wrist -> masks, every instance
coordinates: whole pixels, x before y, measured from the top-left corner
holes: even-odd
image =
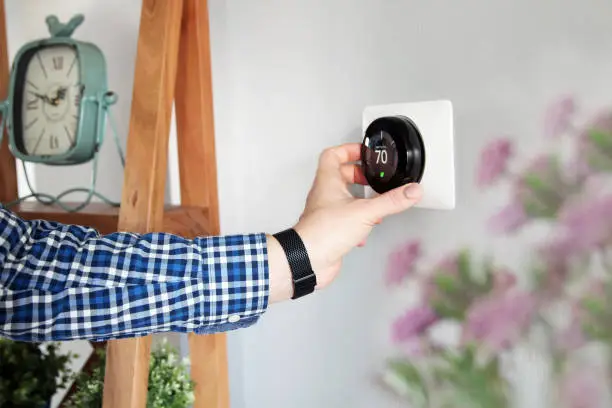
[[[282,247],[276,238],[272,235],[266,234],[268,249],[269,279],[269,287],[270,289],[269,302],[272,303],[288,300],[290,300],[293,294],[293,284],[291,270],[285,253]]]

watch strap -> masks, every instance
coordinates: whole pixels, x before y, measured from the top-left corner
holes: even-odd
[[[315,290],[317,282],[316,276],[312,268],[306,248],[299,234],[294,229],[290,228],[272,235],[277,239],[284,251],[288,261],[292,275],[293,287],[294,291],[292,299],[296,299],[311,293]]]

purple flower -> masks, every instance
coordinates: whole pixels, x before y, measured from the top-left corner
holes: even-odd
[[[402,343],[407,342],[412,343],[437,321],[438,317],[432,308],[426,305],[423,305],[409,310],[395,321],[392,326],[392,338],[395,343]]]
[[[608,194],[597,197],[587,198],[583,198],[566,206],[560,214],[559,218],[562,230],[564,234],[561,239],[565,246],[565,250],[575,254],[602,248],[612,243],[612,194]]]
[[[404,244],[390,254],[389,259],[386,276],[388,285],[394,285],[399,284],[406,278],[412,274],[415,269],[417,261],[421,255],[421,246],[419,241],[412,241]]]
[[[571,367],[565,374],[560,384],[560,392],[566,408],[597,408],[602,406],[601,402],[604,394],[605,386],[602,382],[603,375],[594,367],[588,367],[584,363],[582,367]]]
[[[558,235],[538,249],[538,252],[542,261],[543,269],[543,274],[540,283],[540,289],[543,295],[547,298],[551,297],[553,298],[563,294],[565,284],[569,274],[569,265],[573,247],[571,241],[564,236]]]
[[[505,292],[515,287],[517,280],[516,275],[509,271],[504,269],[502,269],[495,272],[493,276],[494,279],[493,290],[499,293]]]
[[[489,219],[488,226],[489,230],[494,233],[505,234],[515,232],[527,222],[528,218],[523,207],[522,203],[515,201],[510,204]]]
[[[402,345],[401,349],[406,356],[414,358],[426,356],[428,351],[430,350],[429,343],[426,338],[420,337],[414,337],[414,338],[406,340]]]
[[[477,173],[477,184],[481,187],[486,187],[491,185],[505,173],[508,165],[508,162],[513,152],[512,145],[509,140],[504,138],[505,139],[497,139],[487,144],[483,150],[482,150]]]
[[[580,306],[575,303],[572,307],[572,311],[569,324],[561,330],[561,331],[555,338],[557,348],[563,352],[570,352],[580,348],[586,343],[586,339],[585,334],[582,328],[582,319],[581,321],[582,312]]]
[[[560,165],[555,157],[545,155],[535,158],[513,182],[512,199],[509,204],[491,217],[488,222],[488,229],[495,233],[506,234],[516,232],[526,224],[531,218],[553,219],[564,203],[565,197],[573,190],[562,174]]]
[[[544,123],[544,133],[547,138],[554,138],[559,136],[571,128],[571,119],[576,110],[575,102],[572,96],[563,96],[548,107],[545,114]]]
[[[508,291],[501,293],[495,291],[488,296],[475,302],[468,310],[466,324],[464,328],[463,342],[474,342],[486,346],[490,351],[497,352],[509,348],[520,336],[525,328],[529,325],[536,306],[536,299],[529,293],[514,291]]]

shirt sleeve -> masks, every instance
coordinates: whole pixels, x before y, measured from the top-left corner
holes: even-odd
[[[101,236],[95,229],[40,220],[25,221],[0,206],[0,335],[14,340],[39,342],[84,339],[99,341],[170,331],[206,334],[247,327],[255,323],[268,307],[269,285],[267,243],[265,234],[255,234],[203,237],[190,240],[166,233],[139,234],[122,232]]]

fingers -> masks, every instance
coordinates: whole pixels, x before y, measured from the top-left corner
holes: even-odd
[[[361,166],[354,164],[341,164],[340,171],[343,179],[346,183],[355,184],[367,185],[367,181],[363,173]]]
[[[366,209],[371,220],[375,222],[377,219],[402,212],[410,208],[420,201],[422,194],[422,188],[418,183],[414,183],[397,188],[379,196],[364,201]]]
[[[323,151],[320,157],[320,161],[319,163],[320,167],[337,167],[343,164],[359,161],[361,158],[361,143],[348,143],[329,148]]]

